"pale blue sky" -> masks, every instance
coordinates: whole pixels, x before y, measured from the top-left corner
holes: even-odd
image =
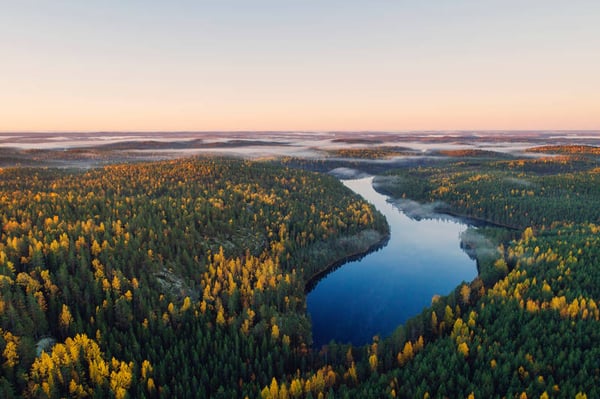
[[[449,129],[600,129],[600,1],[216,1],[166,1],[16,1],[3,4],[0,16],[0,130],[376,130]]]

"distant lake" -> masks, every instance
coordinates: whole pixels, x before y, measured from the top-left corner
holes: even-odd
[[[373,177],[343,181],[344,184],[373,204],[386,217],[391,229],[391,236],[387,246],[359,260],[345,264],[322,279],[307,296],[308,312],[312,320],[314,346],[319,347],[333,339],[338,342],[359,345],[371,342],[374,335],[387,336],[398,326],[430,305],[433,295],[448,295],[460,282],[473,280],[477,274],[476,264],[460,247],[460,234],[469,226],[457,220],[429,219],[413,220],[387,201],[387,197],[376,192],[372,186]]]

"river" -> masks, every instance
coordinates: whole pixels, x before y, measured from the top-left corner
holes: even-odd
[[[387,197],[376,192],[372,186],[372,177],[342,181],[345,185],[374,205],[387,219],[390,226],[390,240],[385,247],[368,255],[362,259],[345,264],[322,279],[307,296],[308,311],[312,321],[314,346],[318,347],[331,341],[359,345],[370,343],[374,335],[387,336],[398,326],[430,305],[433,295],[448,295],[460,282],[473,280],[477,274],[476,264],[460,247],[460,234],[469,226],[461,221],[448,219],[411,219],[398,208],[387,201]]]

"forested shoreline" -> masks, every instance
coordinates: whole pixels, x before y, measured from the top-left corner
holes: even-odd
[[[355,387],[348,383],[329,397],[476,398],[583,398],[599,396],[600,368],[598,362],[599,283],[598,224],[600,220],[600,193],[598,189],[598,161],[593,148],[580,153],[576,147],[540,147],[536,152],[559,152],[570,156],[508,159],[486,155],[485,159],[466,157],[451,158],[436,164],[396,169],[376,178],[378,190],[396,198],[405,198],[433,205],[441,212],[477,218],[518,228],[517,232],[491,226],[482,228],[479,233],[499,247],[496,253],[474,249],[481,275],[471,283],[459,286],[454,293],[433,303],[431,308],[409,321],[390,338],[376,341],[362,356],[362,368]],[[396,359],[389,360],[389,352],[398,354]]]

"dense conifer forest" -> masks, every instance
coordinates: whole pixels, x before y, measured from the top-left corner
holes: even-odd
[[[2,210],[2,234],[0,244],[0,315],[2,366],[2,396],[58,397],[71,396],[117,397],[254,397],[260,387],[292,370],[307,370],[312,363],[310,327],[305,308],[305,282],[317,271],[349,253],[365,251],[388,234],[384,218],[332,177],[256,163],[221,159],[176,161],[110,166],[85,172],[26,168],[2,169],[0,185],[0,206]]]
[[[0,240],[0,397],[100,397],[381,398],[591,398],[600,396],[600,273],[599,269],[600,191],[597,152],[569,147],[540,147],[533,150],[537,157],[515,157],[487,152],[447,152],[440,158],[382,172],[375,180],[375,188],[402,203],[407,200],[434,204],[438,211],[488,222],[475,233],[488,244],[466,243],[479,264],[479,278],[459,286],[387,337],[376,337],[362,348],[333,343],[321,348],[312,347],[305,289],[309,279],[348,255],[367,251],[386,238],[389,228],[381,215],[331,176],[308,171],[327,167],[322,161],[288,159],[281,162],[255,162],[226,159],[196,159],[112,165],[85,171],[45,168],[0,168],[1,235]],[[385,151],[354,151],[353,157],[385,156]]]

